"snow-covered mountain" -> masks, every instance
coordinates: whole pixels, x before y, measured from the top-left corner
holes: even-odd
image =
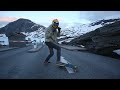
[[[87,33],[96,29],[104,26],[115,22],[120,20],[120,19],[110,19],[106,20],[101,20],[88,24],[74,23],[70,23],[61,31],[63,36],[64,35],[71,37],[76,37],[81,35]]]
[[[61,33],[62,37],[59,38],[64,38],[69,37],[71,38],[67,38],[66,41],[70,41],[74,38],[79,37],[79,36],[84,34],[95,30],[96,29],[104,26],[115,22],[120,20],[119,17],[118,19],[114,19],[100,20],[97,21],[89,24],[74,23],[70,23],[63,29],[61,29]],[[65,40],[64,41],[65,43]]]
[[[120,20],[120,19],[111,19],[107,20],[101,20],[88,24],[75,23],[71,23],[63,25],[65,27],[62,27],[61,32],[61,36],[57,38],[60,39],[60,43],[63,42],[69,42],[73,39],[91,31],[93,31],[98,28],[102,27],[108,24],[113,23],[116,21]],[[32,21],[24,19],[20,19],[16,21],[7,25],[3,28],[1,28],[5,30],[6,33],[8,29],[12,31],[14,30],[14,31],[16,30],[20,32],[21,32],[26,35],[26,40],[32,40],[30,41],[36,40],[38,42],[42,42],[46,39],[44,39],[45,37],[45,27],[41,25],[34,23]],[[22,25],[24,26],[21,27],[21,25]],[[22,23],[23,21],[24,23],[24,24]],[[20,24],[20,27],[19,25]]]
[[[30,40],[29,39],[32,41],[36,40],[38,43],[46,41],[45,40],[45,29],[41,28],[39,28],[39,29],[33,32],[29,32],[25,33],[27,32],[22,32],[25,36],[26,34],[26,40]]]
[[[57,38],[62,40],[59,41],[59,43],[65,42],[69,42],[73,39],[80,36],[81,35],[82,35],[91,31],[94,31],[96,29],[104,26],[115,22],[116,21],[120,20],[120,19],[111,19],[107,20],[101,20],[88,24],[74,23],[70,23],[65,25],[61,30],[61,36]],[[35,40],[39,42],[43,42],[45,39],[44,40],[45,36],[44,37],[45,33],[45,29],[41,28],[37,29],[36,31],[32,32],[26,32],[28,33],[22,32],[27,36],[26,39],[27,40],[30,38],[32,41]]]
[[[26,35],[27,36],[26,39],[27,41],[28,39],[32,41],[34,40],[38,41],[42,40],[40,39],[44,37],[44,31],[46,27],[42,25],[37,24],[31,21],[31,20],[21,18],[17,20],[9,23],[5,26],[0,28],[0,34],[6,34],[7,37],[10,36],[10,33],[17,33],[15,32],[20,33],[22,33]]]
[[[62,31],[61,29],[61,34],[66,36],[69,37],[76,37],[91,31],[96,29],[97,28],[102,27],[102,25],[98,25],[92,26],[89,24],[84,24],[76,23],[78,24],[75,23],[71,23],[73,24],[68,24],[68,26],[66,26]]]
[[[90,51],[98,54],[110,56],[114,56],[116,54],[112,53],[114,52],[118,54],[120,54],[119,52],[120,50],[120,39],[119,41],[120,35],[120,20],[118,19],[119,20],[115,20],[111,19],[113,20],[105,20],[107,21],[103,20],[102,22],[100,21],[101,22],[97,22],[90,24],[91,26],[89,27],[92,27],[97,25],[101,25],[103,26],[92,31],[78,37],[74,39],[68,43],[63,43],[66,44],[72,45],[74,46],[78,46],[82,45],[86,47],[85,48]],[[104,23],[105,22],[107,23]]]
[[[46,28],[44,26],[37,24],[28,19],[25,19],[21,18],[17,20],[9,23],[4,27],[0,28],[0,33],[7,34],[9,34],[11,32],[33,32],[40,28]]]

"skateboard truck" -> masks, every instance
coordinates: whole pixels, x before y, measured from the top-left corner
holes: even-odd
[[[70,64],[66,64],[65,66],[73,69],[74,72],[77,72],[78,71],[78,67],[75,65]]]
[[[67,63],[63,63],[63,65],[59,65],[57,66],[64,67],[72,68],[74,72],[77,72],[78,70],[78,66],[70,64],[71,63],[65,64]]]

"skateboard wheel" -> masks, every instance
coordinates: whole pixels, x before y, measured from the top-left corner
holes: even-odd
[[[77,72],[78,68],[77,66],[74,66],[74,72]]]

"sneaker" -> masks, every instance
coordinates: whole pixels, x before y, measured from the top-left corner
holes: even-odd
[[[60,66],[64,66],[66,64],[61,62],[56,62],[56,65]]]

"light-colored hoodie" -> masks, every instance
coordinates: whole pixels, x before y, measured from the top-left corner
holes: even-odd
[[[56,31],[56,29],[52,27],[52,23],[47,29],[46,27],[45,34],[45,42],[53,42],[58,43],[57,38],[58,37],[60,36],[60,31],[59,33],[57,29]]]

